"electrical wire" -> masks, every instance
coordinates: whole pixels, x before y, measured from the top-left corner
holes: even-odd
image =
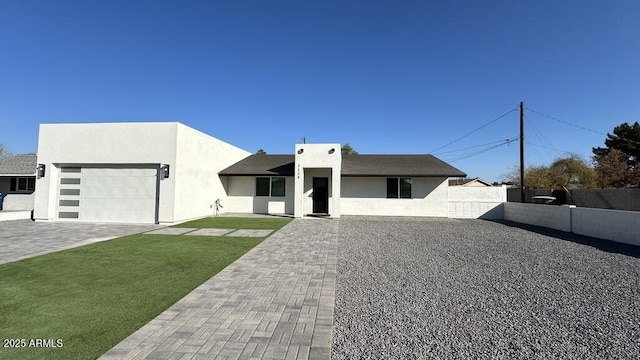
[[[446,161],[449,162],[453,162],[469,158],[470,157],[475,156],[494,149],[502,146],[511,144],[513,142],[517,142],[519,138],[515,138],[511,139],[507,139],[498,144],[470,154],[461,157],[456,159]]]
[[[535,124],[535,121],[529,117],[525,115],[525,126],[529,126],[533,131],[534,135],[539,139],[542,144],[546,143],[550,147],[543,147],[548,156],[548,160],[551,162],[555,158],[551,154],[548,149],[558,150],[544,134],[543,132],[539,130]],[[525,141],[527,140],[525,137]]]
[[[450,145],[472,134],[501,119],[513,112],[519,109],[517,107],[503,114],[470,132],[446,144],[435,149],[428,153],[434,154],[433,153]]]
[[[526,107],[525,109],[539,115],[556,121],[582,130],[598,134],[606,136],[610,135],[602,132],[590,129],[580,125],[577,125],[567,121],[561,120],[552,116],[545,114],[530,108]],[[621,140],[629,142],[640,146],[640,142],[639,142],[621,137],[614,134],[610,136],[612,136]]]
[[[555,148],[556,147],[550,148],[540,144],[536,144],[529,142],[525,140],[525,144],[531,145],[533,146],[545,148],[557,151],[558,152],[559,152],[571,155],[575,155],[575,152],[572,152]]]
[[[459,149],[446,151],[442,152],[433,153],[433,155],[438,155],[445,154],[449,153],[462,151],[466,150],[494,144],[501,143],[505,142],[507,139],[502,139],[504,140],[500,140],[487,143],[473,146],[468,147]]]

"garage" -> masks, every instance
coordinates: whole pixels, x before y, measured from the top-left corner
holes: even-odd
[[[157,223],[158,185],[158,164],[134,165],[67,165],[59,167],[58,178],[57,204],[56,217],[60,220],[71,220],[91,222],[146,223]]]

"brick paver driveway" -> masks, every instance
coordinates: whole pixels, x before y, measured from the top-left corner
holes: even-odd
[[[151,230],[160,227],[156,225],[103,224],[61,222],[36,222],[29,220],[18,220],[14,221],[0,221],[0,264],[14,261],[91,243]]]
[[[296,219],[257,246],[103,355],[101,359],[264,359],[330,359],[333,318],[338,231],[339,221],[324,219]]]

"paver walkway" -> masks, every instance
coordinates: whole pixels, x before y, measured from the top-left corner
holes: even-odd
[[[250,358],[273,359],[329,359],[331,350],[337,254],[338,220],[296,219],[257,246],[103,355],[100,359],[227,359]]]
[[[162,225],[105,224],[64,222],[36,222],[29,220],[17,220],[0,222],[0,264],[11,262],[40,255],[124,236],[143,232],[158,228]]]

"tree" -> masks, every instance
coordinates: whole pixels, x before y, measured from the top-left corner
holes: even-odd
[[[551,173],[547,167],[543,166],[533,166],[525,170],[525,175],[524,182],[526,188],[539,189],[553,189],[553,182],[552,178]]]
[[[625,122],[613,129],[613,135],[608,133],[605,142],[606,148],[597,147],[592,149],[594,155],[593,160],[595,164],[599,185],[603,187],[622,187],[640,183],[640,124],[636,121],[632,126]]]
[[[640,124],[636,121],[632,126],[625,122],[614,128],[613,131],[614,135],[608,133],[605,142],[606,148],[602,148],[600,147],[592,149],[594,155],[599,156],[606,155],[611,149],[615,149],[619,150],[627,156],[631,163],[629,166],[634,166],[636,162],[640,161]]]
[[[267,154],[266,151],[262,150],[264,149],[259,149],[256,153],[256,155],[265,155]]]
[[[351,147],[349,143],[346,143],[342,146],[341,151],[342,155],[357,155],[358,153],[356,150]]]
[[[7,150],[7,148],[4,144],[0,144],[0,155],[7,155],[9,154]]]
[[[568,157],[556,159],[550,166],[532,166],[525,169],[525,173],[524,184],[526,188],[539,189],[562,189],[563,187],[570,188],[591,188],[595,187],[597,180],[597,176],[594,170],[582,159],[574,154]],[[511,182],[520,186],[520,178],[519,167],[515,166],[509,173],[503,175],[503,179],[507,182]]]
[[[567,188],[571,189],[576,188],[595,188],[597,180],[597,175],[594,169],[589,166],[583,159],[575,155],[572,155],[568,157],[557,159],[552,163],[549,169],[552,186],[553,189]]]
[[[595,155],[593,158],[595,165],[595,171],[597,175],[597,183],[599,187],[605,188],[616,187],[614,188],[624,187],[630,184],[636,184],[640,182],[640,172],[636,169],[629,169],[628,162],[628,155],[617,149],[613,148],[603,155]]]
[[[551,181],[549,172],[547,167],[543,166],[532,166],[525,169],[525,174],[524,179],[526,188],[538,189],[551,187]],[[520,187],[520,166],[515,166],[506,174],[502,174],[503,182],[514,184],[515,186]]]

